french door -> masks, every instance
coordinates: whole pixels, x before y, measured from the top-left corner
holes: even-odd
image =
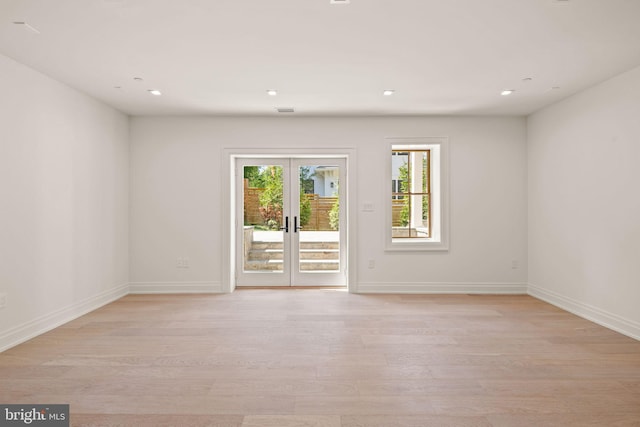
[[[343,189],[346,189],[346,163],[344,158],[237,158],[236,163],[236,260],[236,286],[346,286],[346,200]]]

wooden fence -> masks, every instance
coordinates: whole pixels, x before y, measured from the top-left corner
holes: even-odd
[[[330,224],[329,213],[338,199],[337,197],[321,197],[316,194],[307,194],[311,207],[311,216],[309,221],[304,230],[319,231],[329,231],[333,230]]]
[[[259,198],[264,189],[262,188],[254,188],[248,186],[248,179],[244,179],[244,225],[260,225],[264,223],[264,220],[259,210],[260,204]]]
[[[393,201],[392,199],[392,225],[393,227],[397,227],[402,226],[401,219],[401,213],[403,209],[405,204],[405,200],[398,200],[394,199]]]

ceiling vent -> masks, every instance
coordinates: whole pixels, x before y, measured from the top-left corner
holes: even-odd
[[[349,4],[350,2],[350,0],[330,0],[330,4]]]
[[[280,113],[294,113],[294,108],[290,107],[286,107],[288,108],[277,108],[277,112]]]

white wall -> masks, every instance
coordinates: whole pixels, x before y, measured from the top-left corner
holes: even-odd
[[[528,236],[530,293],[564,308],[640,339],[640,67],[540,111],[528,118],[529,226]]]
[[[0,239],[0,293],[7,294],[7,307],[0,309],[0,351],[8,347],[97,307],[126,293],[128,280],[128,118],[123,114],[6,57],[0,55]]]
[[[131,120],[131,274],[132,290],[141,292],[168,291],[213,291],[221,289],[223,251],[228,250],[222,231],[221,157],[225,148],[354,148],[357,154],[357,170],[349,172],[357,178],[357,193],[351,195],[350,206],[360,209],[364,200],[375,203],[375,212],[358,212],[357,230],[358,240],[352,250],[358,250],[357,278],[359,291],[526,292],[526,130],[524,118],[449,117],[435,118],[256,118],[194,118],[138,117]],[[450,137],[451,165],[451,232],[450,251],[443,253],[390,253],[384,251],[385,218],[383,197],[388,197],[391,187],[382,173],[390,159],[386,137],[418,137],[423,136],[446,136]],[[176,269],[176,257],[189,257],[190,269]],[[369,259],[376,260],[376,269],[367,269]],[[512,269],[512,261],[517,261],[519,268]]]

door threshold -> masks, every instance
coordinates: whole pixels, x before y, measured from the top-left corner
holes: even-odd
[[[293,290],[326,290],[343,291],[347,291],[348,287],[344,285],[330,286],[325,285],[321,286],[236,286],[235,290]]]

